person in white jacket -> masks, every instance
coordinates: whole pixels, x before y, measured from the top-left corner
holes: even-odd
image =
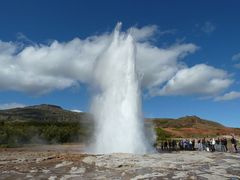
[[[216,143],[214,138],[212,138],[211,145],[212,147],[211,148],[213,153],[215,150],[215,145]]]

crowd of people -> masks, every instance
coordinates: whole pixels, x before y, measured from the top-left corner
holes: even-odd
[[[175,140],[175,139],[163,141],[159,144],[161,145],[157,147],[158,152],[159,151],[175,151],[180,150],[199,151],[206,151],[215,152],[215,151],[222,152],[238,152],[237,143],[237,141],[235,137],[233,135],[230,141],[231,145],[231,148],[229,148],[228,142],[227,138],[216,138],[218,139],[213,138],[191,139],[187,139]]]

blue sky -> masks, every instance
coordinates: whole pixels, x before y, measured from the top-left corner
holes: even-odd
[[[240,22],[239,1],[188,1],[117,1],[82,1],[72,0],[66,1],[56,0],[26,1],[2,0],[0,4],[0,62],[0,71],[5,72],[0,79],[0,106],[4,108],[14,106],[46,103],[59,105],[67,109],[79,109],[84,111],[88,110],[91,92],[85,82],[84,78],[78,80],[78,84],[68,77],[64,77],[63,83],[56,83],[54,87],[38,85],[44,80],[39,78],[39,84],[30,84],[34,81],[20,76],[32,66],[20,65],[27,53],[18,58],[19,54],[31,46],[46,49],[57,39],[57,47],[69,42],[76,38],[83,40],[92,36],[102,37],[102,35],[112,31],[117,22],[121,21],[123,25],[123,31],[127,31],[131,27],[139,28],[143,32],[142,26],[154,31],[147,41],[154,46],[172,52],[171,47],[181,48],[186,44],[185,50],[174,59],[179,67],[182,62],[185,68],[178,67],[177,71],[163,83],[153,87],[147,83],[143,97],[143,109],[145,117],[179,117],[187,115],[196,115],[206,119],[214,120],[228,126],[240,127],[239,119],[240,115],[240,44]],[[208,81],[224,83],[221,87],[210,87],[211,83],[203,83],[205,87],[191,88],[196,86],[181,87],[180,90],[177,84],[172,85],[169,81],[173,78],[188,82],[189,78],[183,78],[179,72],[184,69],[186,73],[193,72],[200,79],[206,74],[212,77]],[[47,92],[33,93],[38,88],[46,88]],[[49,67],[48,62],[43,62],[47,64],[35,64],[36,67]],[[47,84],[61,75],[56,72],[57,76],[47,80]],[[157,93],[151,95],[147,93],[157,88]],[[28,76],[38,76],[31,71]],[[14,74],[18,69],[22,67],[21,72]],[[204,63],[200,70],[196,66]],[[70,48],[75,44],[84,42],[71,43]],[[199,77],[197,72],[203,72]],[[207,91],[212,88],[211,94]],[[12,58],[8,62],[7,58]],[[11,67],[16,68],[11,71]],[[55,62],[58,62],[56,57]]]

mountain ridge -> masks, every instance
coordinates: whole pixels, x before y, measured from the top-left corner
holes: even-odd
[[[180,138],[191,137],[214,136],[225,135],[229,135],[233,134],[240,135],[240,128],[235,128],[227,127],[217,122],[203,119],[197,116],[186,116],[175,119],[173,118],[145,118],[145,124],[149,124],[153,126],[155,130],[161,132],[159,136],[162,135],[168,137]],[[86,128],[86,129],[94,127],[94,124],[92,116],[90,113],[82,112],[73,112],[69,110],[64,109],[60,106],[48,104],[42,104],[38,105],[24,107],[3,110],[0,110],[0,122],[26,122],[49,123],[61,123],[65,122],[70,123],[80,123],[82,127]]]

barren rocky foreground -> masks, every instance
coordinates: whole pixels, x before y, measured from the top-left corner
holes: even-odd
[[[240,154],[225,153],[193,152],[188,151],[182,152],[164,153],[140,155],[118,153],[114,154],[100,155],[85,154],[81,152],[81,147],[76,145],[66,146],[40,146],[25,148],[0,149],[0,179],[47,179],[51,180],[58,179],[78,179],[135,179],[133,180],[142,179],[212,179],[216,180],[223,179],[240,179]]]

